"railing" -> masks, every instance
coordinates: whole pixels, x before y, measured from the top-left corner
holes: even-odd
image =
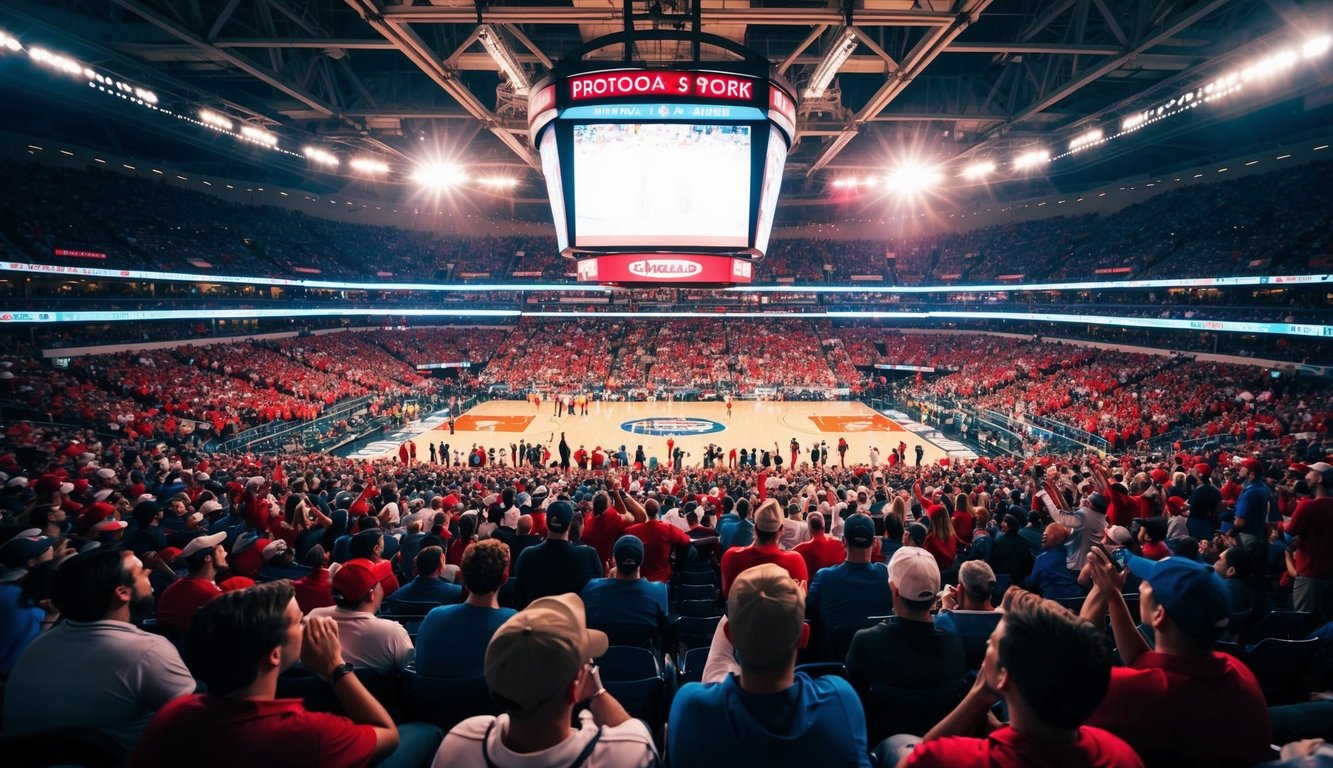
[[[368,406],[374,400],[370,394],[336,403],[318,418],[308,421],[293,422],[283,421],[274,421],[248,429],[229,438],[221,444],[221,451],[233,451],[248,447],[260,441],[289,435],[311,427],[330,423]]]

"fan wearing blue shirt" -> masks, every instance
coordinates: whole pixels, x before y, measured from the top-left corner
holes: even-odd
[[[395,590],[387,601],[389,609],[400,613],[400,605],[407,603],[424,603],[438,606],[458,603],[463,601],[463,589],[458,585],[445,581],[442,577],[445,561],[443,549],[439,546],[426,546],[418,552],[415,559],[415,571],[417,575],[413,580]]]
[[[435,678],[460,678],[479,677],[482,673],[487,646],[498,627],[517,612],[512,609],[498,607],[497,594],[507,579],[510,559],[508,546],[499,540],[487,539],[469,545],[462,556],[460,566],[463,582],[469,593],[464,603],[433,608],[423,621],[415,642],[416,653],[415,662],[419,675]]]
[[[807,599],[807,615],[812,625],[827,633],[826,637],[848,630],[854,631],[865,626],[867,617],[887,615],[892,612],[892,597],[889,589],[887,564],[870,562],[876,533],[871,517],[857,513],[848,518],[844,524],[843,539],[847,559],[841,564],[820,569],[811,582]],[[833,652],[830,658],[843,659],[850,637],[849,632],[840,648],[824,650]]]
[[[622,535],[613,546],[614,576],[591,580],[580,593],[585,606],[588,626],[605,631],[616,626],[640,626],[649,627],[660,635],[666,626],[668,609],[667,584],[654,582],[641,578],[639,572],[644,556],[644,545],[638,537],[633,535]]]
[[[720,682],[691,683],[681,687],[672,704],[667,737],[672,764],[677,767],[768,764],[777,765],[828,765],[869,767],[865,714],[859,699],[848,682],[837,675],[814,678],[795,670],[796,652],[808,643],[809,627],[804,623],[805,599],[800,587],[782,567],[767,563],[742,572],[733,583],[728,598],[728,617],[718,630],[706,669],[739,665],[739,674],[728,673]]]

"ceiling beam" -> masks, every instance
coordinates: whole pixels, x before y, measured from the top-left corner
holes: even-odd
[[[1168,20],[1148,37],[1139,42],[1133,49],[1086,70],[1057,89],[1024,108],[1005,123],[989,130],[978,142],[958,156],[965,156],[974,152],[998,134],[1012,126],[1023,122],[1053,106],[1084,87],[1130,62],[1137,56],[1162,43],[1226,5],[1230,0],[1210,0],[1201,5],[1193,7]]]
[[[558,24],[568,25],[621,24],[625,18],[620,7],[594,8],[578,8],[545,6],[527,7],[490,7],[478,9],[473,7],[399,6],[383,9],[382,14],[386,21],[397,24],[422,23],[477,24],[479,15],[482,23],[541,25]],[[702,24],[805,26],[824,24],[839,27],[846,21],[843,12],[837,9],[767,8],[742,8],[702,9]],[[948,12],[859,10],[855,14],[855,23],[860,26],[925,26],[944,27],[953,23],[957,15]]]
[[[992,0],[965,0],[957,5],[958,13],[951,14],[952,20],[949,25],[934,29],[913,47],[897,68],[863,108],[849,120],[840,134],[821,148],[805,174],[808,178],[829,163],[859,133],[859,127],[880,114],[884,108],[906,89],[917,76],[974,21]],[[858,16],[857,23],[862,25],[862,20]]]
[[[507,130],[501,119],[482,103],[443,63],[438,55],[409,27],[386,19],[384,10],[376,0],[344,0],[369,25],[389,41],[425,74],[475,118],[483,123],[490,132],[535,170],[541,172],[540,161],[523,140],[521,135]]]
[[[1086,55],[1094,56],[1115,55],[1122,52],[1121,48],[1110,45],[1103,45],[1052,43],[955,42],[945,48],[946,53],[1029,54]]]
[[[215,40],[213,44],[217,47],[227,49],[266,48],[317,49],[338,48],[352,50],[397,50],[393,44],[381,39],[349,38],[240,38]]]
[[[326,117],[340,116],[336,108],[319,98],[285,81],[277,74],[244,58],[217,47],[167,18],[133,0],[110,0],[115,4],[131,12],[165,32],[220,60],[224,61],[256,78]]]

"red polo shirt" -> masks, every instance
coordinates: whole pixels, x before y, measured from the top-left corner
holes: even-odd
[[[830,538],[822,532],[814,535],[811,540],[797,545],[793,551],[802,557],[806,564],[807,574],[817,573],[820,569],[837,565],[845,561],[845,551],[843,545],[839,540]]]
[[[645,552],[640,571],[642,577],[654,582],[669,582],[672,572],[670,557],[673,549],[691,546],[692,540],[685,532],[670,524],[657,520],[648,521],[630,526],[623,531],[624,535],[634,535],[643,542]]]
[[[1268,760],[1271,735],[1269,717],[1264,697],[1253,673],[1233,656],[1215,652],[1207,658],[1148,652],[1140,656],[1131,667],[1113,667],[1108,693],[1086,724],[1113,732],[1126,740],[1137,752],[1155,762],[1186,758],[1193,763],[1221,762],[1254,764]],[[1205,738],[1225,723],[1226,739]]]
[[[932,766],[994,768],[1027,768],[1033,766],[1089,766],[1093,768],[1139,768],[1144,763],[1130,746],[1116,736],[1101,729],[1084,726],[1080,728],[1075,743],[1057,744],[1039,741],[1007,726],[992,733],[987,738],[945,737],[920,744],[911,754],[907,764],[911,768],[924,768]]]
[[[597,551],[600,561],[604,564],[612,558],[613,548],[616,541],[623,533],[627,525],[622,515],[612,506],[601,515],[588,515],[585,519],[581,539],[583,543],[593,547]]]
[[[782,551],[776,543],[768,544],[756,544],[742,548],[731,548],[723,555],[721,563],[722,591],[724,599],[729,593],[730,587],[736,577],[749,568],[768,563],[773,563],[785,569],[798,582],[807,582],[809,578],[805,559],[795,552]]]
[[[1285,525],[1285,531],[1290,535],[1299,536],[1300,540],[1294,554],[1297,576],[1318,579],[1333,579],[1333,496],[1300,500],[1290,520]]]
[[[188,631],[194,615],[203,605],[222,593],[221,589],[210,579],[187,577],[172,583],[163,591],[157,602],[156,616],[158,623],[172,628],[179,632]]]
[[[307,711],[299,699],[262,700],[258,699],[231,700],[201,694],[182,697],[166,705],[153,717],[129,761],[129,766],[157,766],[185,762],[200,768],[229,768],[240,765],[308,766],[358,768],[368,765],[377,743],[373,726],[356,724],[347,717]]]

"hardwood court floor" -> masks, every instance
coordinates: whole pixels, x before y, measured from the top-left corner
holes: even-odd
[[[833,452],[829,461],[837,463],[837,439],[845,436],[848,443],[847,464],[868,463],[870,446],[877,445],[883,461],[899,441],[906,442],[908,462],[914,461],[914,448],[919,443],[926,449],[922,460],[929,464],[944,456],[945,452],[859,402],[785,402],[735,401],[730,417],[723,402],[590,402],[587,416],[567,415],[556,418],[554,404],[544,400],[539,409],[525,401],[488,401],[466,412],[456,420],[454,436],[445,425],[417,436],[418,460],[429,460],[428,444],[448,443],[451,451],[469,451],[475,444],[504,453],[507,463],[511,443],[535,441],[549,446],[553,459],[558,459],[557,448],[562,430],[573,452],[583,445],[590,452],[599,445],[610,454],[624,444],[632,460],[637,445],[662,462],[666,461],[668,432],[687,453],[686,466],[702,464],[702,451],[709,442],[720,446],[725,453],[734,448],[773,450],[776,441],[786,466],[790,459],[789,443],[794,436],[801,447],[800,462],[808,462],[811,445],[822,439]]]

